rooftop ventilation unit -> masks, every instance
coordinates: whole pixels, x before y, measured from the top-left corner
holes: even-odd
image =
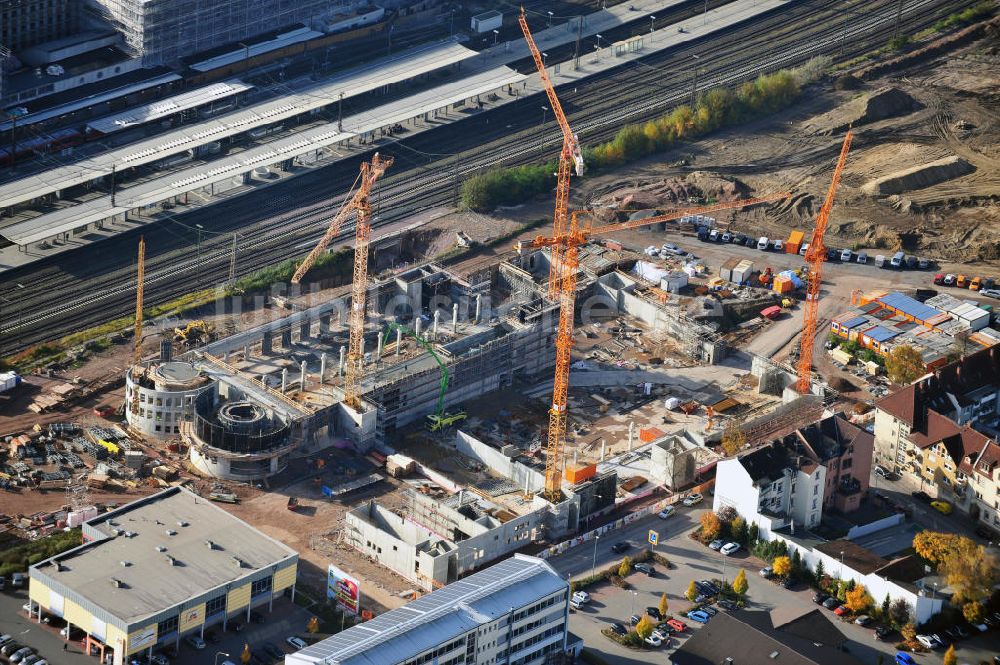
[[[211,540],[206,540],[205,543],[206,547],[210,550],[214,550],[215,548],[215,543]]]
[[[232,559],[233,562],[237,568],[242,568],[244,565],[244,561],[239,557],[234,556]]]
[[[113,528],[109,530],[112,536],[117,537],[121,533],[117,528]]]
[[[169,565],[173,566],[177,563],[175,558],[174,557],[170,555],[166,555],[166,561],[167,561]]]
[[[189,523],[183,520],[180,520],[176,523],[181,527],[187,527]]]
[[[123,560],[119,562],[122,567],[127,567],[131,565],[131,563],[130,562],[126,560]]]
[[[176,531],[172,529],[169,529],[165,531],[168,536],[172,536],[176,535],[177,532]]]
[[[117,588],[125,588],[125,584],[123,581],[116,578],[111,578],[111,583]]]
[[[168,549],[166,547],[161,545],[158,545],[154,547],[157,552],[164,552]]]

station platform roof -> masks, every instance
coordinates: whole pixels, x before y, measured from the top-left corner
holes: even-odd
[[[91,121],[86,126],[88,130],[108,134],[129,129],[136,126],[163,118],[191,109],[225,99],[246,91],[252,90],[256,87],[235,79],[201,87],[178,95]]]
[[[466,77],[343,119],[343,131],[338,131],[335,123],[329,123],[231,155],[172,173],[119,191],[116,195],[116,206],[111,207],[109,195],[13,224],[0,230],[0,235],[17,245],[24,246],[148,205],[239,176],[261,166],[267,166],[335,144],[352,137],[429,113],[524,80],[526,76],[501,66]]]
[[[439,69],[475,56],[475,52],[450,39],[442,42],[416,47],[344,72],[280,98],[257,104],[202,122],[193,124],[93,157],[0,185],[0,200],[7,206],[13,206],[110,175],[113,165],[120,170],[144,165],[258,127],[277,123],[336,102],[342,93],[345,98],[353,97]]]
[[[301,26],[276,35],[271,39],[248,44],[248,48],[238,47],[228,52],[191,64],[190,68],[196,71],[208,71],[241,61],[248,55],[252,57],[285,47],[297,43],[324,36],[324,33]]]

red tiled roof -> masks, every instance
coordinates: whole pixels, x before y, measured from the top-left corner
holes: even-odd
[[[917,447],[923,449],[942,441],[946,441],[961,434],[961,429],[954,421],[928,408],[927,413],[927,422],[923,432],[919,431],[912,431],[908,437]]]
[[[896,391],[883,398],[877,403],[877,407],[881,410],[904,422],[909,426],[913,426],[916,409],[916,385],[912,384]]]

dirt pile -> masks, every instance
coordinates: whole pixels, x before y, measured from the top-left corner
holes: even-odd
[[[686,203],[709,199],[721,201],[732,201],[749,195],[750,187],[736,179],[723,177],[709,172],[698,171],[681,178],[674,177],[648,181],[638,181],[628,184],[612,186],[602,191],[595,192],[594,207],[626,209],[656,209],[676,203]]]
[[[968,174],[974,171],[975,167],[963,158],[955,155],[892,173],[866,182],[861,188],[862,192],[870,196],[885,196],[927,187]]]
[[[895,87],[887,87],[856,98],[831,111],[815,117],[806,124],[806,129],[816,134],[834,134],[844,132],[851,125],[858,126],[884,119],[908,114],[917,108],[917,102],[905,92]]]

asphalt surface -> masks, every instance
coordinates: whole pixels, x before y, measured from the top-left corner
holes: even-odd
[[[6,272],[0,278],[0,291],[10,295],[0,314],[0,353],[6,353],[123,315],[134,306],[133,263],[138,234],[147,240],[147,277],[159,275],[157,280],[147,280],[146,303],[151,306],[190,291],[196,278],[203,285],[223,282],[228,274],[232,230],[241,231],[236,274],[244,275],[288,257],[297,256],[323,232],[329,213],[356,174],[358,162],[370,155],[361,154],[264,190],[233,199],[224,208],[210,207],[194,210],[105,241]],[[845,17],[855,12],[853,26],[872,26],[842,42],[845,58],[884,44],[892,30],[896,1],[890,0],[859,1],[848,7],[840,0],[810,0],[796,3],[696,43],[680,46],[594,77],[559,93],[571,122],[589,144],[611,136],[624,121],[641,121],[655,116],[689,95],[692,55],[700,55],[699,87],[735,84],[770,70],[799,64],[840,42]],[[538,98],[530,97],[493,111],[377,148],[398,158],[393,173],[380,185],[381,212],[377,224],[392,222],[424,208],[450,201],[457,190],[456,178],[493,165],[532,162],[555,153],[560,137],[554,122],[538,129]],[[925,0],[909,4],[902,20],[902,30],[908,33],[930,24],[973,0]],[[194,250],[199,238],[196,223],[205,228],[199,257]],[[649,66],[661,70],[651,77]]]

